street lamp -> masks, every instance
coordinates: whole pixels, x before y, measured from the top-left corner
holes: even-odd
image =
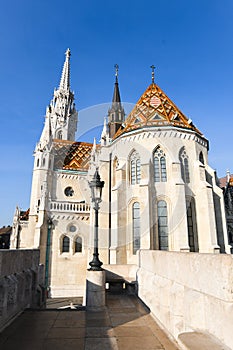
[[[94,248],[93,257],[92,261],[88,264],[91,266],[90,271],[101,271],[102,269],[101,267],[103,263],[99,260],[98,245],[98,218],[99,204],[101,201],[102,194],[102,190],[104,186],[104,181],[100,181],[100,176],[98,171],[97,167],[94,175],[92,181],[89,181],[89,186],[91,190],[91,196],[93,204],[93,208],[95,212],[94,236]]]
[[[51,233],[52,228],[53,224],[52,220],[49,216],[47,222],[47,230],[48,228],[47,235],[46,253],[45,264],[45,285],[46,293],[48,293],[48,289],[49,271],[49,265],[50,251]]]

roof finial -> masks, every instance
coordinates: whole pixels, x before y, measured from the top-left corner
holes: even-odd
[[[116,82],[118,82],[118,78],[119,66],[120,65],[116,64],[114,65],[115,71]]]
[[[65,53],[66,54],[66,58],[70,58],[71,54],[71,52],[69,48],[68,48]]]
[[[59,89],[69,90],[70,86],[70,62],[69,62],[71,54],[70,49],[68,48],[65,53],[66,57],[64,64],[61,78],[60,83]]]
[[[152,84],[154,84],[154,71],[155,67],[156,66],[152,65],[150,67],[152,70]]]

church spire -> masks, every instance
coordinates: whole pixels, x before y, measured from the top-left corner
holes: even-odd
[[[71,57],[70,49],[67,49],[66,56],[62,71],[59,88],[54,90],[54,95],[52,100],[50,104],[47,109],[45,126],[41,138],[42,143],[48,142],[48,139],[57,139],[73,141],[75,140],[75,133],[77,129],[77,113],[75,108],[74,97],[74,93],[70,89],[70,55]]]
[[[109,136],[110,138],[114,138],[113,137],[124,121],[125,115],[124,109],[121,104],[120,92],[119,88],[118,79],[119,68],[118,64],[115,64],[115,79],[114,90],[113,94],[112,105],[108,112],[108,116]]]
[[[61,77],[59,89],[66,90],[70,90],[70,59],[71,53],[69,47],[65,53],[66,57],[63,68]]]
[[[118,74],[119,68],[118,64],[116,64],[114,65],[115,69],[115,83],[113,96],[112,103],[120,103],[121,101],[119,88],[118,79]]]

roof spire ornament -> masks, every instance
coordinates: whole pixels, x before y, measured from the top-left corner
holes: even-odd
[[[155,67],[156,66],[152,65],[150,67],[152,70],[152,84],[154,84],[154,73]]]
[[[115,71],[116,84],[118,82],[118,78],[119,66],[120,65],[116,64],[114,65]]]
[[[66,57],[63,68],[62,72],[62,76],[61,77],[59,89],[68,90],[70,89],[70,59],[71,53],[69,48],[68,48],[65,53]]]

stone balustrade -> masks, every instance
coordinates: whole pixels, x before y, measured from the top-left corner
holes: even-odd
[[[160,322],[175,339],[179,341],[179,335],[191,332],[200,332],[214,336],[225,345],[224,349],[228,347],[233,350],[232,324],[233,326],[233,256],[224,254],[205,254],[173,252],[142,250],[139,253],[139,269],[137,273],[138,283],[138,294],[141,299],[150,309],[155,318]]]
[[[89,205],[85,203],[75,202],[65,202],[55,201],[51,201],[49,204],[49,209],[54,212],[58,212],[60,211],[67,212],[86,213],[90,213],[90,205]]]
[[[39,264],[39,250],[0,250],[0,332],[10,323],[25,309],[29,307],[38,308],[42,307],[45,301],[44,299],[43,266]]]

